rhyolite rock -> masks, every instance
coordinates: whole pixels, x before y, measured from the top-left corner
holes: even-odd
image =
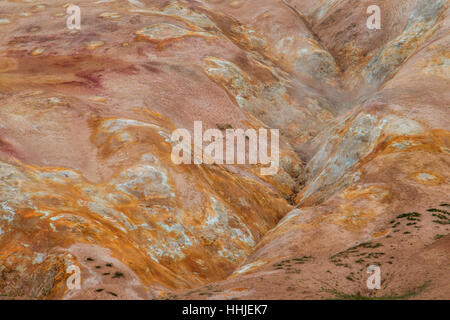
[[[5,298],[57,299],[246,298],[321,298],[371,296],[398,298],[449,298],[448,266],[450,262],[449,111],[449,7],[445,0],[378,1],[382,14],[382,30],[368,30],[366,9],[373,1],[323,0],[83,1],[0,1],[0,297]],[[280,169],[275,176],[262,176],[258,165],[175,165],[171,160],[171,133],[179,127],[193,131],[194,121],[202,121],[204,128],[275,128],[280,130]],[[367,265],[381,265],[383,281],[381,290],[371,291],[366,288]],[[66,26],[66,7],[72,3],[81,7],[81,30],[69,30]],[[67,267],[74,265],[81,269],[81,290],[69,290]]]

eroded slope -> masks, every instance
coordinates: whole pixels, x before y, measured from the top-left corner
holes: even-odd
[[[72,32],[65,27],[67,1],[1,1],[0,22],[0,176],[0,263],[0,294],[13,298],[150,298],[161,297],[240,298],[316,298],[365,293],[365,264],[380,263],[387,278],[379,295],[406,295],[420,291],[423,297],[448,297],[449,284],[443,281],[448,263],[448,102],[448,9],[444,0],[408,1],[378,1],[384,13],[382,31],[369,31],[365,26],[367,1],[278,1],[274,0],[196,1],[74,1],[82,10],[82,30]],[[281,133],[281,166],[277,176],[262,176],[258,166],[174,165],[170,159],[172,130],[192,127],[200,119],[205,128],[279,128]],[[74,263],[82,268],[82,291],[67,291],[65,269]],[[208,284],[192,291],[186,289]]]

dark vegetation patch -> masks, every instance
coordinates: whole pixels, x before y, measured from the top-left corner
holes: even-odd
[[[124,277],[124,274],[121,272],[116,271],[112,277],[113,278],[119,278]]]
[[[302,271],[299,269],[294,268],[305,263],[312,261],[313,257],[311,256],[306,256],[306,255],[301,257],[289,259],[287,260],[283,260],[280,262],[273,265],[276,270],[286,270],[288,274],[289,273],[299,273]]]
[[[224,131],[228,129],[233,129],[232,125],[230,124],[216,124],[216,126],[219,130]]]
[[[377,297],[377,296],[372,297],[368,296],[363,296],[359,291],[355,294],[348,294],[338,291],[334,289],[330,290],[325,290],[325,291],[334,295],[335,299],[342,300],[402,300],[411,298],[417,295],[423,291],[427,286],[430,282],[425,282],[424,284],[418,287],[414,288],[407,292],[403,294],[398,295],[394,293]]]
[[[350,261],[352,259],[354,263],[361,264],[365,263],[368,260],[376,259],[382,257],[386,253],[379,251],[375,251],[373,250],[384,246],[380,243],[365,242],[355,246],[349,248],[334,255],[329,258],[331,262],[338,266],[346,267],[347,268],[351,268]]]
[[[450,212],[446,210],[442,209],[431,208],[426,211],[431,212],[432,212],[432,216],[438,219],[434,220],[432,222],[443,225],[447,225],[450,224]]]

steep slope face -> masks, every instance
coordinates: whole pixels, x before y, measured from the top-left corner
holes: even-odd
[[[438,21],[446,0],[432,0],[382,1],[357,1],[353,0],[335,1],[301,1],[291,0],[286,2],[304,14],[312,29],[322,41],[324,47],[328,49],[335,58],[337,64],[343,72],[343,83],[355,98],[371,93],[387,80],[391,78],[406,59],[419,47]],[[376,5],[380,8],[382,29],[376,33],[365,26],[368,17],[367,10],[372,5]]]
[[[81,31],[67,30],[65,11],[69,3],[59,1],[0,1],[0,177],[0,294],[9,297],[52,298],[206,298],[271,297],[317,298],[365,291],[365,264],[381,263],[385,277],[380,294],[403,295],[423,288],[422,297],[449,297],[449,287],[445,275],[448,256],[448,149],[448,9],[442,0],[378,1],[383,13],[383,30],[373,31],[365,28],[367,1],[278,1],[274,0],[216,1],[75,1],[82,13]],[[193,131],[194,121],[202,121],[204,128],[280,128],[280,169],[275,176],[262,176],[259,165],[176,165],[171,161],[172,131],[180,127]],[[66,282],[70,265],[81,267],[81,290],[68,290]]]
[[[261,176],[261,166],[201,165],[175,165],[171,159],[171,132],[179,127],[191,130],[195,121],[202,121],[204,129],[225,127],[258,129],[266,125],[258,115],[262,110],[301,108],[278,76],[267,66],[248,55],[225,36],[208,16],[181,3],[152,2],[143,7],[124,1],[97,3],[79,1],[83,16],[82,30],[67,31],[64,14],[66,3],[62,1],[36,4],[2,1],[2,14],[9,23],[1,24],[2,36],[0,65],[1,111],[1,209],[0,231],[2,272],[0,289],[3,295],[34,298],[59,297],[66,292],[66,268],[73,264],[82,267],[82,289],[75,297],[89,294],[108,281],[108,286],[122,288],[127,281],[109,280],[117,271],[126,279],[137,279],[141,288],[156,288],[138,295],[144,299],[158,294],[158,287],[181,288],[222,279],[231,273],[260,239],[291,207],[288,201],[298,189],[302,179],[302,162],[284,138],[280,142],[281,168],[275,176]],[[117,293],[120,298],[136,297],[135,284]],[[109,297],[106,290],[97,297]],[[105,267],[111,262],[117,269]],[[46,23],[48,16],[56,18]]]
[[[432,31],[411,34],[409,26],[405,31],[415,38],[414,43],[397,41],[393,50],[393,40],[380,47],[375,59],[370,61],[364,68],[372,70],[364,75],[367,84],[376,73],[380,83],[387,80],[375,94],[336,121],[336,125],[320,134],[315,141],[320,148],[308,164],[307,184],[297,197],[297,207],[263,238],[247,261],[226,281],[192,292],[188,297],[197,297],[200,291],[211,298],[343,298],[354,299],[364,297],[407,298],[449,298],[450,284],[446,275],[450,258],[448,251],[450,237],[449,182],[449,74],[447,53],[449,46],[448,7],[440,7],[440,1],[417,2],[409,21],[409,25],[419,24],[425,19],[416,12],[426,12],[426,20],[435,22],[428,26]],[[371,265],[380,265],[382,276],[381,290],[368,290],[366,283],[368,276],[366,269]],[[417,46],[407,52],[414,52],[404,57],[404,46]]]

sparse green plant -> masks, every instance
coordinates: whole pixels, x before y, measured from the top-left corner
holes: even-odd
[[[216,124],[216,127],[220,130],[224,131],[228,129],[233,129],[232,125],[230,124]]]
[[[324,290],[334,295],[336,299],[343,300],[402,300],[410,298],[415,296],[422,292],[430,282],[425,282],[424,284],[411,290],[405,294],[397,295],[394,294],[377,297],[373,297],[363,296],[359,291],[355,294],[348,294],[340,292],[339,293],[336,289]]]
[[[346,279],[350,281],[354,281],[354,279],[350,276],[346,276]]]
[[[124,274],[122,272],[118,272],[116,271],[112,277],[113,278],[117,278],[124,277]]]
[[[433,212],[437,212],[445,214],[450,215],[450,212],[449,212],[445,210],[433,208],[429,209],[426,211]]]
[[[421,216],[421,214],[416,212],[412,212],[408,213],[404,213],[397,216],[397,219],[405,218],[409,218],[413,219]]]

